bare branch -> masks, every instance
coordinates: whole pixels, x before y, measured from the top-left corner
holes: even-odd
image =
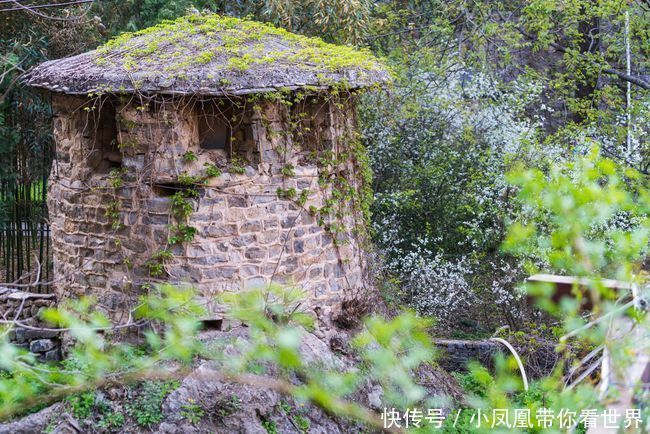
[[[0,12],[23,11],[29,12],[42,18],[59,21],[77,21],[85,17],[90,9],[88,7],[82,14],[70,17],[60,17],[43,14],[35,9],[68,6],[74,6],[92,2],[95,0],[76,0],[67,2],[38,5],[26,5],[21,3],[17,0],[12,0],[12,4],[16,5],[16,7],[3,9],[0,9]]]

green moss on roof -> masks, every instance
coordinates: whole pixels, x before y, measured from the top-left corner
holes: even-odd
[[[294,34],[268,24],[205,13],[186,16],[136,32],[122,34],[94,51],[58,61],[47,62],[33,72],[28,80],[29,84],[72,93],[80,93],[97,89],[120,89],[149,91],[200,92],[216,94],[229,91],[263,91],[281,87],[320,86],[343,83],[353,87],[361,87],[387,81],[389,77],[383,66],[368,50],[330,44],[319,39]],[[224,83],[229,83],[228,89],[224,89]]]
[[[367,50],[335,45],[327,43],[318,38],[301,36],[268,24],[213,14],[195,14],[173,20],[167,20],[155,26],[133,33],[125,33],[110,41],[98,49],[96,62],[100,64],[112,63],[121,64],[127,71],[137,67],[140,61],[151,64],[159,62],[165,62],[164,71],[180,71],[188,67],[209,64],[219,55],[225,55],[228,59],[226,65],[228,69],[239,71],[246,70],[252,65],[279,62],[307,67],[311,65],[334,72],[343,68],[357,68],[361,70],[380,69],[379,61]],[[174,50],[158,51],[167,44],[175,46]],[[274,42],[281,45],[275,49]]]

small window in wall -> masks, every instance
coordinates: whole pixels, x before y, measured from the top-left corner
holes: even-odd
[[[199,142],[201,148],[208,150],[221,150],[229,154],[231,151],[232,124],[231,119],[233,115],[232,103],[226,100],[215,99],[202,102],[195,106],[198,124]]]
[[[198,139],[200,148],[209,152],[213,152],[222,159],[224,164],[230,159],[236,156],[241,157],[249,163],[259,162],[259,154],[257,136],[253,130],[254,122],[251,118],[252,114],[251,108],[246,105],[245,100],[220,99],[215,98],[202,101],[194,106],[196,115],[198,130]]]
[[[83,137],[86,139],[86,163],[97,173],[108,173],[111,169],[121,167],[122,159],[122,154],[117,145],[117,136],[116,113],[115,107],[110,99],[105,99],[100,101],[96,101],[85,110],[84,119]]]
[[[224,116],[208,113],[201,113],[198,118],[199,138],[200,147],[209,150],[222,150],[226,151],[230,148],[231,129]]]

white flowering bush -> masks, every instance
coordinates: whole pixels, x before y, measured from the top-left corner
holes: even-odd
[[[412,74],[407,81],[399,82],[390,94],[380,93],[368,96],[361,110],[363,130],[375,177],[375,203],[373,207],[373,221],[375,240],[384,256],[387,269],[399,282],[399,299],[422,315],[435,317],[440,325],[451,328],[461,323],[472,331],[487,332],[504,323],[515,324],[524,313],[520,297],[514,289],[525,273],[520,263],[500,253],[499,246],[504,236],[505,221],[525,212],[515,199],[517,190],[506,181],[505,174],[518,162],[538,162],[562,159],[563,149],[538,146],[544,116],[550,109],[539,103],[542,85],[525,76],[506,86],[486,73],[461,69],[442,79],[431,72]]]
[[[399,268],[392,271],[402,276],[402,287],[403,295],[407,296],[411,304],[420,314],[433,316],[447,324],[453,318],[457,318],[478,302],[477,298],[471,287],[471,277],[475,269],[467,258],[463,257],[452,261],[444,259],[441,253],[433,254],[425,249],[411,251],[405,254]]]

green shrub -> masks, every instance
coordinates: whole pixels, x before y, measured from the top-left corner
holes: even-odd
[[[172,380],[167,382],[159,381],[149,381],[142,383],[139,393],[135,394],[135,398],[131,403],[127,405],[127,412],[135,421],[139,426],[147,428],[151,427],[159,423],[162,419],[162,415],[161,406],[166,396],[175,389],[179,387],[179,381]]]
[[[193,425],[197,424],[205,415],[205,410],[198,404],[192,398],[188,399],[188,403],[181,406],[181,416],[189,421]]]
[[[75,418],[79,420],[83,420],[87,419],[92,416],[93,409],[95,405],[95,391],[89,391],[69,397],[67,401],[70,406],[72,413]]]
[[[110,411],[102,416],[98,422],[98,426],[102,428],[110,429],[119,428],[123,426],[125,422],[125,417],[123,413]]]
[[[193,162],[198,160],[198,158],[195,153],[191,151],[187,151],[184,155],[183,153],[183,160],[186,164],[187,163]]]
[[[264,419],[266,420],[262,420],[262,425],[268,434],[276,434],[278,433],[277,429],[277,425],[274,421],[269,419]]]

